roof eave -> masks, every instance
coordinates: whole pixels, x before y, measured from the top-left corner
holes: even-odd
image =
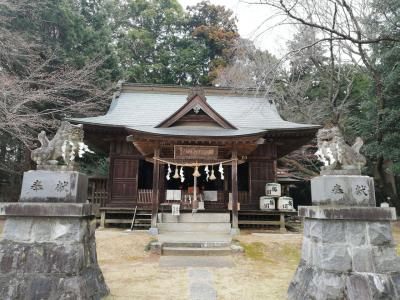
[[[194,137],[204,138],[215,139],[219,139],[224,138],[233,139],[243,137],[261,136],[265,134],[267,131],[263,130],[259,132],[243,134],[233,135],[217,135],[219,136],[203,134],[199,135],[200,134],[192,135],[182,135],[163,133],[157,133],[140,130],[127,127],[126,126],[126,130],[130,133],[135,134],[133,133],[138,133],[147,135],[159,138],[165,137],[176,138],[192,139]]]

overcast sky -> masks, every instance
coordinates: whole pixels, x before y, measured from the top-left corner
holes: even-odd
[[[266,31],[266,29],[280,21],[276,17],[266,23],[265,22],[266,19],[274,15],[274,11],[269,7],[265,5],[257,5],[244,3],[239,0],[210,0],[211,4],[223,5],[231,9],[234,13],[238,20],[238,27],[240,35],[245,38],[253,40],[256,46],[262,49],[265,49],[279,57],[284,54],[287,40],[291,38],[291,30],[287,27],[276,27]],[[178,0],[185,9],[189,5],[194,5],[202,0]]]

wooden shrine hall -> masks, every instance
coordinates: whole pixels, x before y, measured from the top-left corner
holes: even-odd
[[[94,145],[108,153],[110,165],[106,199],[101,204],[102,209],[131,209],[136,208],[152,212],[151,228],[157,228],[157,216],[159,212],[170,212],[178,207],[181,212],[231,212],[231,225],[233,229],[238,228],[238,211],[254,211],[259,209],[259,197],[265,195],[265,184],[277,181],[277,159],[298,148],[313,138],[319,126],[315,125],[292,123],[281,118],[273,102],[266,97],[256,96],[253,90],[237,92],[226,88],[206,87],[200,88],[122,83],[114,96],[108,112],[102,116],[70,119],[73,122],[83,124],[87,143]]]

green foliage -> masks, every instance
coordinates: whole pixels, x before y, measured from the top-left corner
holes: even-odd
[[[364,138],[365,145],[362,150],[368,157],[371,162],[375,162],[380,156],[386,161],[392,162],[386,168],[387,172],[400,175],[400,95],[398,87],[400,80],[400,73],[399,66],[397,62],[400,61],[400,52],[398,49],[389,47],[386,52],[382,48],[381,55],[380,73],[382,77],[384,97],[385,97],[385,108],[381,109],[376,97],[373,96],[374,88],[373,83],[369,80],[369,86],[365,91],[359,105],[359,109],[352,111],[352,114],[346,119],[345,125],[347,132],[353,136],[358,135]],[[378,133],[382,133],[382,141],[378,140]],[[379,123],[379,118],[383,119]]]
[[[383,159],[386,173],[398,175],[400,171],[400,94],[399,86],[400,78],[400,45],[398,41],[386,41],[372,45],[372,58],[375,63],[376,72],[375,77],[364,81],[362,87],[359,87],[361,99],[359,103],[359,109],[354,111],[348,118],[346,125],[348,131],[353,135],[359,135],[363,137],[365,142],[363,149],[364,153],[368,156],[370,162],[375,163],[380,159]],[[374,15],[384,15],[386,18],[377,18],[371,17],[369,20],[369,26],[372,32],[377,29],[390,37],[400,39],[400,33],[398,29],[398,23],[400,20],[400,5],[399,1],[386,0],[382,1],[373,1],[371,7]],[[378,89],[382,89],[382,98],[378,98]],[[376,78],[378,78],[382,86],[376,86]]]
[[[228,54],[237,36],[236,22],[232,17],[232,12],[221,6],[216,6],[206,2],[202,2],[194,7],[189,8],[189,13],[185,12],[176,0],[155,1],[151,0],[132,0],[125,3],[117,1],[115,19],[113,26],[115,33],[116,49],[125,79],[134,82],[172,84],[198,84],[209,85],[215,76],[214,72],[227,64],[230,58]]]
[[[119,3],[118,13],[116,15],[114,24],[116,33],[117,52],[126,79],[133,82],[152,83],[174,83],[175,81],[172,75],[170,63],[176,52],[176,43],[180,36],[184,17],[182,9],[177,1],[173,0],[153,1],[138,0],[136,1],[129,1],[125,4]]]
[[[234,58],[234,47],[239,38],[236,22],[237,20],[232,16],[233,12],[227,9],[223,6],[212,5],[209,1],[203,1],[194,6],[189,8],[189,18],[187,22],[187,26],[188,30],[193,37],[203,45],[203,48],[207,50],[208,70],[208,74],[203,74],[203,80],[200,81],[204,84],[210,84],[217,76],[219,71],[223,68],[227,66],[230,61]]]
[[[9,18],[8,26],[10,30],[22,32],[28,40],[32,40],[40,46],[42,55],[54,58],[58,64],[69,63],[81,68],[89,61],[99,57],[105,60],[102,67],[98,71],[98,84],[111,80],[115,81],[122,78],[131,82],[173,84],[202,84],[209,85],[219,69],[227,65],[233,54],[234,44],[238,37],[236,21],[232,16],[232,11],[226,9],[222,6],[213,5],[205,0],[185,12],[177,0],[131,0],[127,1],[113,0],[39,0],[34,2],[21,0],[18,9],[1,9],[1,15]]]
[[[114,53],[110,26],[108,21],[111,16],[110,6],[107,0],[40,0],[32,2],[27,0],[19,1],[19,9],[13,9],[3,10],[2,14],[10,19],[6,26],[12,31],[21,32],[28,41],[35,42],[41,53],[42,57],[47,58],[52,58],[59,64],[67,63],[72,64],[77,67],[82,67],[91,60],[101,58],[105,60],[101,69],[98,74],[99,83],[108,80],[114,80],[118,78],[119,74],[118,62]]]

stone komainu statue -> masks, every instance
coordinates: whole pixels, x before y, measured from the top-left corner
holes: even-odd
[[[80,157],[86,152],[94,153],[83,143],[84,132],[81,124],[79,125],[73,125],[66,121],[63,121],[52,140],[49,141],[44,131],[41,131],[38,135],[38,139],[42,146],[31,152],[31,159],[37,163],[37,165],[57,165],[60,158],[63,158],[64,162],[67,166],[72,166],[77,155]]]
[[[359,151],[363,144],[362,138],[357,137],[353,147],[346,144],[342,135],[338,127],[333,127],[331,128],[323,128],[318,131],[317,136],[318,151],[315,153],[318,157],[320,161],[324,163],[324,167],[322,169],[326,170],[343,169],[356,169],[360,170],[366,163],[366,159]]]

